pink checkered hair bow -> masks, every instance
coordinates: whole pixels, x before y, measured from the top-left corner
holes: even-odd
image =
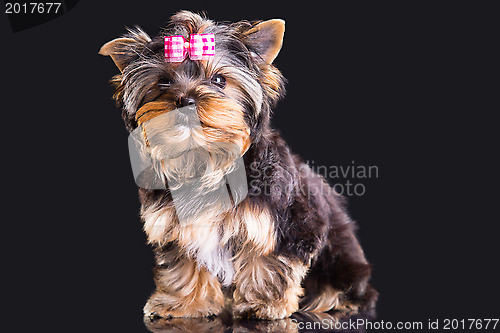
[[[178,35],[165,37],[165,60],[168,62],[182,62],[189,53],[190,60],[206,60],[215,55],[215,38],[214,34],[191,34],[188,43],[183,36]]]

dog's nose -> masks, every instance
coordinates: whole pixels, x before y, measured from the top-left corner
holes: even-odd
[[[176,105],[178,108],[188,106],[195,105],[195,99],[191,97],[181,97],[177,99],[176,104]]]

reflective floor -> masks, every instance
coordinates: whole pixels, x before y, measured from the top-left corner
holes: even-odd
[[[374,319],[374,314],[358,314],[347,317],[334,314],[321,313],[317,314],[305,313],[297,313],[286,319],[269,321],[265,320],[235,320],[228,314],[223,313],[219,316],[210,318],[173,318],[169,319],[159,318],[144,318],[144,322],[147,328],[152,332],[158,333],[183,332],[199,332],[228,333],[232,332],[243,333],[254,333],[275,332],[279,333],[292,332],[366,332],[364,323],[368,320]]]

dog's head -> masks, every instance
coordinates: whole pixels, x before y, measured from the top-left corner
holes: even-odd
[[[113,78],[112,82],[116,89],[114,97],[124,111],[124,119],[128,129],[133,131],[141,122],[141,118],[149,119],[146,114],[152,112],[166,112],[190,105],[195,106],[207,139],[214,142],[221,141],[236,143],[244,151],[252,141],[257,139],[269,120],[270,107],[284,94],[284,80],[280,73],[272,64],[281,47],[284,33],[284,21],[276,19],[252,24],[245,21],[232,24],[223,24],[215,23],[195,13],[182,11],[172,17],[169,26],[156,37],[152,39],[138,27],[124,36],[108,42],[101,49],[99,54],[111,56],[121,73]],[[183,35],[188,41],[190,34],[215,34],[215,56],[207,60],[190,60],[188,56],[181,62],[166,62],[164,55],[164,36]]]
[[[245,21],[232,24],[215,23],[199,15],[183,10],[171,18],[170,25],[155,38],[151,38],[140,28],[132,29],[129,33],[102,46],[100,54],[110,56],[121,72],[110,80],[116,89],[114,98],[122,108],[122,115],[128,130],[132,131],[142,126],[155,159],[165,164],[165,158],[170,158],[171,166],[163,165],[168,178],[188,171],[192,176],[194,169],[200,169],[200,165],[190,165],[188,161],[201,161],[200,155],[208,151],[212,161],[216,161],[214,169],[222,169],[231,164],[236,155],[242,156],[253,142],[258,141],[268,129],[271,108],[284,93],[284,79],[281,74],[272,64],[281,48],[284,32],[284,20],[273,20],[251,23]],[[215,55],[205,60],[191,60],[189,56],[178,62],[170,62],[165,59],[165,36],[183,36],[187,41],[192,34],[213,34],[215,38]],[[175,161],[180,156],[184,162]]]

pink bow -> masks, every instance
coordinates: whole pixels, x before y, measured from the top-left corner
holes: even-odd
[[[188,43],[183,36],[179,35],[165,37],[165,60],[168,62],[182,62],[189,53],[190,60],[206,60],[215,55],[215,38],[214,34],[191,34]]]

